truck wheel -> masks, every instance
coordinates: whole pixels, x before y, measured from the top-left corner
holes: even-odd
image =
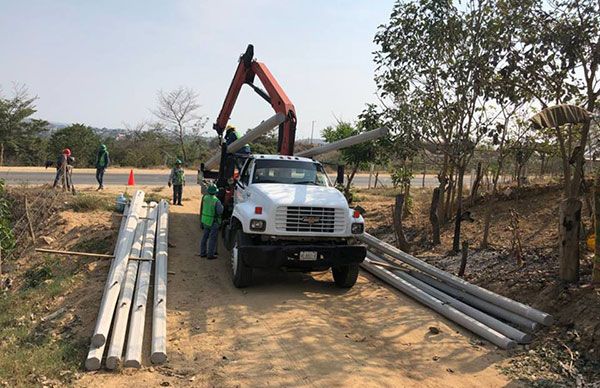
[[[238,248],[238,247],[251,244],[250,238],[240,229],[236,228],[233,238],[233,246],[231,250],[231,258],[233,281],[234,287],[241,288],[249,286],[252,282],[252,278],[253,270],[244,263],[242,254]]]
[[[336,286],[342,288],[351,288],[356,283],[359,271],[359,264],[350,264],[334,267],[332,267],[332,273]]]

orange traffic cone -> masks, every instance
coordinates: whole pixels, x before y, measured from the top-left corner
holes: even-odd
[[[132,168],[130,171],[128,182],[127,185],[130,186],[134,186],[135,184],[135,180],[133,170]]]

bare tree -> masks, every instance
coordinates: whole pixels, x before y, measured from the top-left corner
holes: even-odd
[[[184,87],[178,87],[177,89],[167,92],[159,90],[157,94],[157,109],[152,112],[161,122],[167,130],[171,132],[177,137],[180,144],[183,160],[187,163],[187,157],[184,140],[186,134],[198,132],[203,128],[209,118],[205,116],[198,114],[198,110],[201,106],[198,102],[198,95],[193,89]]]

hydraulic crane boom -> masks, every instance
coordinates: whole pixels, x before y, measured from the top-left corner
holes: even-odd
[[[213,127],[221,138],[224,131],[242,87],[245,84],[249,85],[252,89],[272,106],[276,113],[281,113],[285,115],[286,119],[283,123],[279,125],[278,144],[278,153],[281,155],[293,155],[297,120],[294,106],[289,99],[279,84],[264,63],[258,62],[253,59],[254,53],[253,45],[249,44],[245,53],[241,55],[234,77],[229,88],[221,110]],[[255,75],[257,76],[266,90],[264,90],[254,84]]]

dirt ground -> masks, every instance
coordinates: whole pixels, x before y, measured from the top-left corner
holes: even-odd
[[[146,358],[142,371],[127,369],[116,373],[104,371],[80,374],[74,385],[90,387],[121,386],[142,387],[162,385],[185,386],[452,386],[492,387],[512,384],[498,369],[508,354],[480,340],[405,296],[387,287],[367,274],[361,273],[357,286],[347,291],[334,288],[330,272],[310,275],[272,271],[257,272],[254,286],[243,290],[236,289],[231,283],[228,254],[221,245],[218,260],[208,261],[197,256],[200,231],[198,221],[199,193],[197,187],[185,187],[184,207],[171,207],[170,225],[169,271],[173,271],[168,280],[168,364],[153,368]],[[100,291],[91,294],[78,308],[84,309],[81,331],[91,334],[101,295]],[[91,281],[90,288],[101,290],[102,277],[109,268],[104,262]],[[429,327],[439,327],[440,334],[431,334]],[[155,194],[169,195],[166,190]]]

